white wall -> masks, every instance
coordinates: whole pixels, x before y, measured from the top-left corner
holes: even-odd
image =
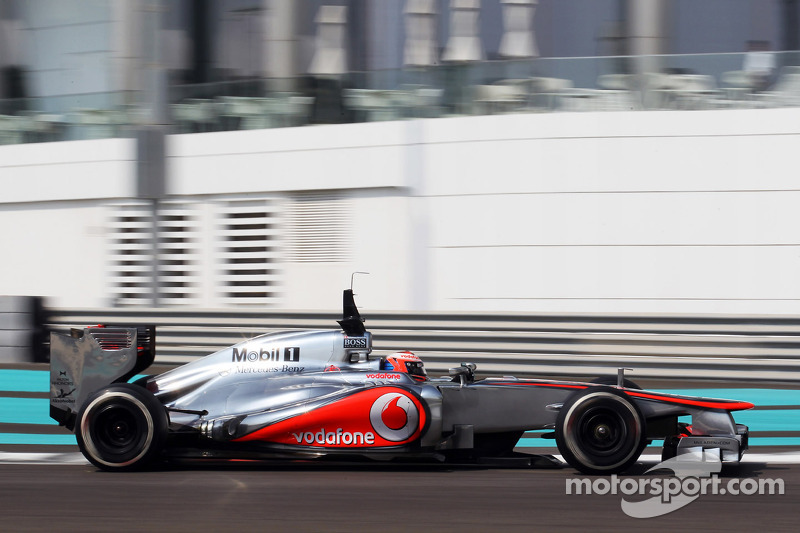
[[[133,140],[123,139],[103,140],[0,146],[0,247],[4,252],[0,294],[15,295],[47,296],[49,305],[79,306],[108,305],[108,203],[133,196],[135,191],[135,148]]]
[[[93,199],[102,200],[131,197],[135,194],[136,152],[135,142],[130,139],[104,139],[105,140],[57,142],[0,146],[0,177],[3,187],[0,197],[0,210],[3,204]]]
[[[393,187],[404,186],[406,177],[404,165],[405,146],[407,142],[407,122],[385,122],[383,123],[331,125],[309,127],[174,135],[168,139],[168,169],[169,177],[168,193],[174,195],[210,195],[271,192]]]
[[[355,282],[360,304],[369,309],[800,314],[800,197],[795,160],[800,144],[800,109],[765,110],[530,114],[308,127],[276,130],[180,135],[169,138],[169,198],[203,206],[230,199],[272,199],[288,210],[295,195],[315,191],[337,195],[347,214],[349,259],[337,262],[299,263],[286,256],[282,265],[282,307],[336,309],[353,270],[372,272]],[[0,293],[53,295],[67,306],[104,305],[104,292],[96,287],[106,267],[96,229],[102,208],[134,195],[133,142],[116,140],[0,147],[0,180],[4,185],[0,213],[4,228],[30,227],[25,236],[3,232],[3,249],[18,252],[6,265]],[[86,267],[47,262],[51,248],[62,258],[70,249],[85,251]],[[206,286],[213,285],[213,259],[201,265]],[[200,305],[217,307],[214,297],[205,297]]]
[[[50,202],[0,207],[0,248],[4,251],[0,294],[23,296],[47,296],[46,304],[73,307],[110,305],[106,290],[108,280],[106,230],[106,210],[101,206],[86,202]]]
[[[800,198],[793,154],[800,148],[796,110],[778,110],[681,113],[666,112],[521,115],[431,122],[426,134],[424,195],[429,205],[433,307],[438,309],[754,313],[795,313],[800,311],[800,218],[796,206]]]

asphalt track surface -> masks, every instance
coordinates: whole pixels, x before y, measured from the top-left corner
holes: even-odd
[[[507,469],[421,465],[347,465],[237,463],[221,465],[184,465],[155,471],[131,473],[105,473],[87,464],[0,464],[0,504],[4,531],[382,531],[629,531],[690,529],[700,531],[796,531],[800,493],[800,465],[756,461],[723,470],[721,478],[783,478],[784,495],[702,495],[686,506],[665,516],[643,519],[630,518],[621,509],[621,495],[566,495],[566,480],[580,476],[572,469]],[[645,472],[654,462],[638,464],[623,478],[659,475]]]

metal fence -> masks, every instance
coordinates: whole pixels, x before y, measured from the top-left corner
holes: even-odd
[[[496,375],[586,377],[615,374],[618,367],[632,368],[631,378],[688,378],[754,381],[800,382],[800,317],[692,316],[664,315],[587,314],[581,315],[365,312],[366,326],[374,334],[374,351],[379,354],[406,349],[420,354],[432,374],[442,373],[464,361],[477,363],[479,375]],[[118,309],[49,309],[48,320],[54,331],[100,323],[158,326],[156,363],[165,364],[184,363],[256,335],[275,331],[336,328],[338,314],[322,312],[285,312],[253,310],[207,310],[122,308]]]

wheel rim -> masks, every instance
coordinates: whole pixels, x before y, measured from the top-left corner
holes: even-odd
[[[110,392],[97,398],[88,406],[81,422],[80,431],[86,450],[93,459],[106,466],[118,468],[132,465],[147,454],[154,436],[154,422],[146,407],[137,399],[127,394],[115,392]]]
[[[135,411],[124,405],[111,404],[106,406],[97,413],[92,432],[93,441],[101,453],[118,456],[126,454],[140,446],[146,438],[146,433],[140,430],[146,423],[141,412]]]
[[[576,438],[580,440],[581,447],[589,454],[601,457],[607,457],[619,452],[625,444],[628,433],[625,421],[619,414],[602,408],[589,409],[580,416],[576,424]]]

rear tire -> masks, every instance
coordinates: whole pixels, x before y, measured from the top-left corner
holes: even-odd
[[[622,392],[612,387],[590,387],[571,396],[562,407],[557,418],[555,435],[558,448],[566,462],[581,472],[587,474],[610,474],[623,472],[637,461],[646,444],[645,420],[638,407]]]
[[[124,471],[139,470],[151,465],[163,450],[166,439],[168,424],[168,417],[162,404],[148,391],[140,386],[126,383],[120,383],[101,389],[89,397],[79,413],[76,425],[76,436],[79,447],[84,456],[98,468],[109,471]]]

